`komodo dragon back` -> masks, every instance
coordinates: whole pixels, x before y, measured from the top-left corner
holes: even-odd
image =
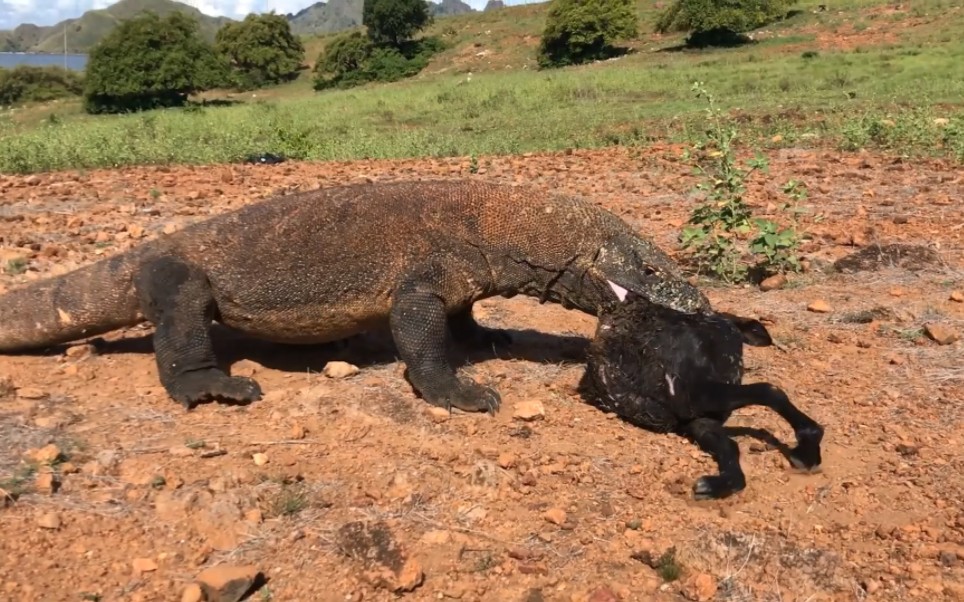
[[[218,366],[208,332],[212,320],[259,338],[299,344],[339,339],[387,323],[414,388],[430,403],[467,410],[495,410],[500,400],[493,390],[457,376],[445,356],[447,334],[474,339],[488,331],[472,321],[472,303],[489,296],[525,294],[593,314],[632,291],[657,304],[688,312],[708,310],[707,297],[681,277],[670,257],[617,216],[583,199],[543,193],[533,188],[463,180],[427,180],[343,185],[276,197],[217,216],[61,276],[25,285],[0,297],[0,352],[12,352],[62,343],[149,321],[155,326],[154,345],[159,376],[170,396],[190,407],[198,401],[215,398],[243,402],[261,398],[260,387],[251,379],[227,376]]]

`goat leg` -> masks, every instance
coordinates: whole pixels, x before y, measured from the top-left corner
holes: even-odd
[[[699,500],[723,498],[743,490],[746,484],[745,477],[740,465],[740,453],[738,444],[725,433],[722,422],[708,418],[698,418],[685,424],[682,428],[682,434],[692,440],[700,449],[713,457],[719,468],[719,475],[703,475],[693,484],[694,498]]]
[[[790,451],[790,461],[798,470],[813,471],[820,467],[822,460],[820,447],[824,433],[824,428],[794,405],[783,390],[769,383],[754,383],[743,385],[727,385],[714,391],[726,405],[729,412],[748,406],[757,405],[767,407],[779,414],[793,429],[797,440],[797,446]]]

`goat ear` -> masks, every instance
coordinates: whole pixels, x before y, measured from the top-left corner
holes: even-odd
[[[744,343],[748,345],[760,347],[773,345],[773,341],[766,327],[759,321],[755,319],[738,316],[731,314],[723,313],[722,315],[731,321],[741,332]]]

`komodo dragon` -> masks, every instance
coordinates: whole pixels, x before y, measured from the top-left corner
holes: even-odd
[[[345,185],[275,197],[219,215],[70,272],[15,289],[0,297],[0,352],[13,352],[63,343],[150,321],[155,327],[153,338],[159,379],[170,396],[190,409],[198,402],[213,399],[245,403],[261,399],[261,386],[249,377],[229,376],[218,368],[209,331],[213,320],[250,336],[281,343],[323,343],[341,339],[387,324],[414,389],[430,404],[467,411],[496,411],[501,401],[497,392],[458,375],[446,358],[447,335],[494,334],[472,320],[472,303],[486,297],[528,295],[596,316],[605,303],[613,303],[620,287],[677,310],[691,312],[710,308],[706,296],[679,276],[673,260],[617,216],[585,200],[543,193],[527,187],[455,179]]]

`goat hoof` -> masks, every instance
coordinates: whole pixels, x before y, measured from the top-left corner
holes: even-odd
[[[789,459],[792,465],[797,469],[806,472],[815,472],[819,470],[822,460],[820,446],[823,434],[822,429],[807,429],[797,433],[798,445],[789,453]]]
[[[735,481],[719,475],[708,475],[699,478],[694,484],[693,491],[695,500],[719,499],[727,497],[740,491],[745,488],[745,483]]]
[[[791,451],[789,459],[793,467],[800,471],[808,473],[815,473],[820,471],[821,460],[818,449],[815,454],[811,451],[798,447]]]

